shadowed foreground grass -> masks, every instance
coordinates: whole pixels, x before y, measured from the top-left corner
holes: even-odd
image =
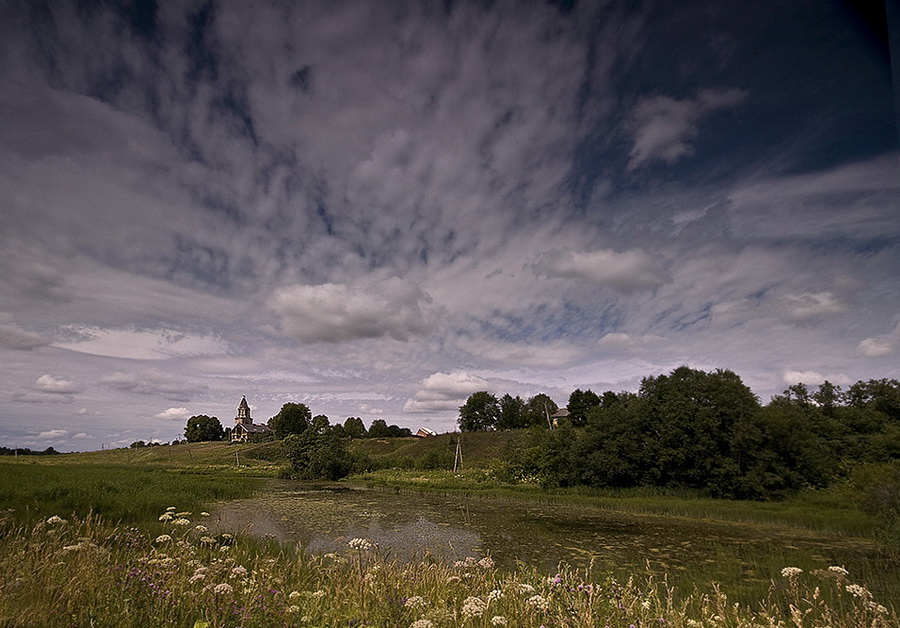
[[[301,549],[242,536],[212,535],[204,524],[205,512],[197,516],[170,508],[160,515],[159,529],[151,534],[132,527],[110,526],[95,516],[65,519],[53,516],[23,527],[7,517],[0,522],[0,626],[191,626],[198,628],[273,626],[408,626],[412,628],[434,628],[446,626],[542,626],[549,627],[628,626],[769,626],[878,628],[900,626],[897,618],[840,566],[811,573],[788,567],[772,586],[767,597],[752,607],[729,602],[726,591],[674,591],[665,581],[638,574],[624,582],[608,579],[590,581],[582,572],[565,569],[549,574],[523,569],[510,572],[497,570],[491,559],[472,557],[452,564],[427,561],[408,563],[385,560],[376,546],[364,539],[350,539],[344,552],[312,556]]]

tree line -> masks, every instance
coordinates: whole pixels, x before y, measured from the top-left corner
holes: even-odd
[[[532,427],[527,447],[517,449],[506,462],[510,476],[535,478],[546,486],[634,487],[647,486],[700,489],[710,496],[745,499],[772,499],[805,487],[824,487],[847,476],[853,466],[864,463],[894,463],[900,460],[900,381],[887,379],[860,381],[845,389],[826,381],[813,391],[804,384],[793,385],[764,405],[733,371],[719,369],[708,373],[682,366],[665,375],[644,377],[637,393],[576,390],[569,396],[568,417],[549,427],[545,418],[557,409],[550,402],[496,396],[483,390],[472,395],[460,409],[458,423],[462,431]],[[544,404],[544,420],[538,420],[534,403]]]

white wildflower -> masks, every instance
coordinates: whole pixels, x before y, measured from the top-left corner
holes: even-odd
[[[488,569],[492,569],[495,565],[493,559],[489,557],[485,557],[479,560],[477,564],[482,568],[487,570]]]
[[[472,618],[481,617],[484,613],[488,605],[479,597],[470,596],[465,599],[461,611],[462,615],[467,618]]]
[[[213,588],[213,592],[218,595],[225,595],[233,593],[233,587],[226,583],[219,583]]]
[[[645,599],[641,602],[641,606],[644,610],[648,610],[651,606],[651,602],[650,601]]]
[[[410,628],[434,628],[433,622],[427,619],[420,619],[413,622],[410,626]]]
[[[169,506],[167,509],[167,511],[172,511],[173,513],[176,509],[176,507],[174,506]]]
[[[518,587],[519,593],[525,595],[529,595],[534,594],[535,590],[533,586],[528,584],[519,584]]]
[[[201,518],[202,517],[208,517],[210,516],[208,512],[203,511],[203,512],[200,513]]]
[[[172,521],[172,524],[176,526],[185,526],[190,525],[190,520],[189,520],[185,518],[177,518]]]
[[[166,534],[162,534],[157,537],[156,536],[155,543],[167,543],[172,542],[172,538],[170,535]]]
[[[202,544],[209,545],[213,545],[217,542],[216,541],[213,537],[207,536],[202,536],[198,541]]]
[[[159,516],[158,520],[162,522],[172,521],[173,517],[170,512],[166,512]]]
[[[47,519],[46,523],[51,525],[60,524],[64,524],[68,522],[66,520],[56,515],[53,515]]]
[[[188,583],[192,583],[203,580],[207,577],[205,573],[195,573],[190,578]]]
[[[206,526],[202,525],[196,525],[194,529],[198,532],[201,533],[206,533],[208,532],[208,528]]]
[[[289,601],[293,602],[301,598],[302,594],[298,591],[294,590],[288,596]]]
[[[868,605],[869,609],[873,611],[878,614],[887,614],[888,612],[887,608],[882,605],[870,601],[867,605]]]
[[[869,591],[864,587],[860,585],[856,584],[850,584],[845,587],[846,591],[857,597],[865,599],[869,598],[871,595]]]
[[[781,576],[787,578],[795,578],[804,572],[802,569],[795,567],[786,567],[781,570]]]
[[[292,614],[300,611],[301,610],[299,606],[293,605],[289,605],[291,606],[286,607],[285,611],[290,614]]]
[[[362,551],[367,551],[371,550],[374,546],[371,541],[363,538],[355,538],[348,541],[348,546],[352,549]]]
[[[241,577],[247,575],[247,569],[241,565],[235,566],[237,567],[232,568],[230,573],[234,577]]]
[[[549,610],[550,604],[546,599],[539,595],[533,595],[526,600],[526,605],[536,610],[541,611],[545,611]]]
[[[491,625],[496,626],[507,626],[508,624],[507,619],[502,616],[495,616],[491,618]]]
[[[314,599],[321,599],[323,598],[327,595],[325,591],[321,589],[311,592],[310,596]]]
[[[844,576],[848,576],[849,572],[844,567],[838,566],[829,566],[828,571]]]
[[[500,600],[503,596],[502,590],[495,589],[490,591],[487,598],[488,603]]]
[[[404,604],[406,608],[416,609],[420,609],[424,608],[428,606],[428,603],[423,596],[412,596],[407,598]]]

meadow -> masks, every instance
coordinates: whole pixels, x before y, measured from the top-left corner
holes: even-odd
[[[773,573],[760,595],[750,601],[737,593],[742,572],[713,585],[704,584],[703,563],[691,567],[696,573],[669,575],[635,565],[626,573],[579,565],[500,564],[487,550],[445,559],[433,555],[401,560],[367,537],[338,538],[330,552],[314,552],[302,545],[217,528],[215,511],[224,504],[263,496],[276,467],[266,452],[211,444],[199,447],[159,447],[133,452],[118,451],[0,462],[0,521],[0,626],[192,626],[196,628],[235,626],[410,626],[416,628],[447,626],[899,626],[890,582],[873,581],[873,574],[848,564],[829,564],[783,551],[784,564],[768,566]],[[762,506],[700,499],[693,495],[560,493],[551,495],[502,488],[477,469],[461,473],[386,471],[351,480],[357,484],[381,485],[380,490],[479,493],[481,501],[506,500],[522,510],[565,504],[619,513],[643,511],[655,517],[679,519],[682,523],[793,527],[806,533],[871,545],[872,523],[838,494],[802,496],[795,501]],[[726,559],[721,548],[706,558],[711,563]]]

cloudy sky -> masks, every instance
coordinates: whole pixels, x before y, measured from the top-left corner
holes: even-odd
[[[885,6],[874,0],[863,9],[839,0],[700,0],[687,2],[349,1],[73,1],[0,2],[0,445],[71,451],[180,437],[188,416],[209,413],[231,425],[242,394],[260,423],[294,400],[340,423],[350,416],[442,431],[453,429],[458,407],[477,389],[528,396],[546,391],[562,406],[573,389],[636,390],[641,378],[682,366],[735,370],[764,402],[790,384],[900,376],[900,165]]]

